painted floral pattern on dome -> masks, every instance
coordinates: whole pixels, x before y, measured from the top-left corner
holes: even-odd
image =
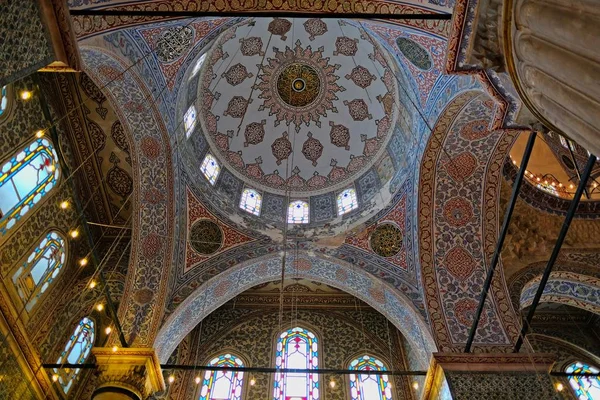
[[[200,77],[199,121],[213,155],[225,169],[261,193],[283,194],[289,191],[299,198],[334,191],[334,197],[349,186],[384,155],[398,116],[398,80],[382,78],[391,75],[386,58],[391,59],[385,48],[365,37],[359,27],[348,23],[344,24],[344,37],[340,37],[339,20],[266,18],[239,22],[220,35],[209,50]],[[350,55],[366,61],[358,66]],[[365,88],[373,101],[366,102]],[[230,54],[226,60],[222,54]]]

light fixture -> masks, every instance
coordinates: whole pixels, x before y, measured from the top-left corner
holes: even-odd
[[[93,279],[89,284],[89,288],[92,289],[94,289],[96,285],[96,283]]]
[[[574,187],[573,183],[572,185],[571,183],[569,186],[570,189],[573,189]]]
[[[118,351],[118,347],[116,345],[112,347],[112,351],[116,353]]]
[[[111,327],[107,327],[105,328],[105,332],[108,336],[112,331]]]
[[[32,97],[32,92],[28,90],[24,90],[20,92],[20,98],[25,101],[30,100]]]
[[[48,166],[48,170],[51,172],[54,172],[56,168],[54,164],[53,166],[52,164]]]
[[[336,382],[332,379],[329,383],[329,384],[332,389],[335,388],[336,384]]]
[[[102,311],[104,309],[104,305],[101,303],[97,304],[96,307],[97,311]]]
[[[44,134],[44,131],[42,130],[38,130],[36,133],[36,137],[38,138],[42,138]]]
[[[60,208],[63,209],[63,210],[68,208],[70,204],[67,200],[60,202]]]
[[[201,379],[201,378],[197,376],[195,379],[195,383],[198,384],[200,383]],[[251,379],[250,383],[252,386],[252,382],[253,382]]]
[[[419,388],[419,383],[416,381],[412,383],[414,384],[412,385],[415,390],[418,390]]]
[[[175,379],[176,378],[172,375],[171,374],[168,378],[168,382],[171,383],[173,383]]]
[[[257,383],[256,382],[254,378],[253,377],[250,381],[250,385],[253,386]]]
[[[556,389],[559,393],[560,392],[564,389],[564,385],[563,384],[559,382],[559,383],[556,384]]]
[[[79,262],[80,266],[84,267],[85,266],[88,264],[88,259],[84,257],[85,258],[80,259]]]
[[[79,231],[76,229],[72,229],[74,230],[71,230],[69,234],[70,234],[70,236],[74,239],[78,237],[79,235]]]
[[[60,377],[56,374],[53,374],[52,376],[52,380],[53,382],[57,382],[59,378]]]

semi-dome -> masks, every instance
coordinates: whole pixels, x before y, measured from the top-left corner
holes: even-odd
[[[411,113],[406,110],[399,86],[404,78],[397,62],[374,34],[367,32],[359,23],[337,19],[309,19],[255,18],[238,23],[222,33],[198,59],[201,66],[197,75],[197,97],[194,103],[198,126],[189,141],[197,143],[185,149],[194,163],[190,172],[198,168],[198,158],[210,154],[229,181],[235,180],[241,196],[246,187],[261,196],[262,206],[270,208],[257,213],[263,222],[284,223],[288,205],[298,199],[308,205],[309,215],[304,229],[328,224],[328,234],[336,233],[336,225],[344,228],[366,218],[386,204],[396,188],[389,189],[393,178],[400,182],[409,160],[407,148],[414,142]],[[356,199],[347,210],[338,209],[339,196],[349,193]],[[216,199],[220,204],[240,202],[238,198]],[[218,179],[214,186],[218,191]]]

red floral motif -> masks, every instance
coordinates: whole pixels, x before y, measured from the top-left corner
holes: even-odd
[[[364,166],[366,162],[366,160],[364,156],[354,156],[356,157],[351,157],[351,159],[347,167],[348,172],[353,172],[358,170]]]
[[[151,188],[146,190],[143,192],[143,201],[154,205],[158,204],[164,201],[165,197],[163,192],[155,188]]]
[[[369,293],[372,298],[376,301],[381,304],[385,304],[385,293],[383,288],[379,287],[373,287],[369,288]]]
[[[161,252],[164,240],[159,235],[155,234],[150,234],[144,238],[142,244],[142,252],[147,259],[153,259]]]
[[[460,197],[456,197],[451,199],[446,202],[443,209],[443,213],[444,217],[449,224],[453,226],[463,226],[467,224],[473,217],[473,210],[472,205],[465,199]]]
[[[279,36],[284,42],[287,38],[286,34],[291,29],[292,23],[286,19],[280,18],[273,18],[268,27],[268,31],[274,35]]]
[[[141,141],[140,147],[143,155],[152,160],[155,160],[160,155],[161,149],[160,143],[154,138],[150,137],[144,137]]]
[[[105,80],[109,82],[116,81],[122,81],[123,77],[123,73],[115,68],[109,65],[101,65],[98,69],[99,74],[105,78],[107,79]]]
[[[445,265],[448,272],[458,279],[463,281],[470,277],[476,267],[474,259],[469,252],[462,247],[456,246],[449,250],[445,257]]]
[[[225,78],[228,83],[233,86],[236,86],[243,82],[246,78],[250,78],[254,75],[248,72],[245,66],[240,63],[237,63],[229,68],[229,70],[223,73],[221,77]]]
[[[314,136],[309,131],[308,135],[308,139],[304,143],[302,149],[302,153],[308,160],[312,161],[312,165],[315,166],[318,164],[317,160],[322,156],[323,146],[320,141],[312,137]]]
[[[247,147],[249,145],[254,145],[258,144],[262,142],[264,138],[265,132],[264,128],[266,124],[266,120],[264,119],[260,122],[253,122],[246,126],[244,136],[245,134],[245,138],[244,147]]]
[[[470,326],[472,325],[476,310],[478,307],[478,302],[473,299],[469,298],[464,298],[457,301],[454,307],[454,313],[456,318],[458,322],[465,326]],[[480,327],[486,326],[487,322],[487,316],[485,312],[481,314]]]
[[[472,175],[475,170],[477,166],[477,160],[471,153],[465,152],[455,157],[450,161],[445,164],[446,171],[455,182],[460,182],[466,179]]]
[[[263,178],[264,173],[261,168],[259,163],[254,163],[252,164],[248,164],[246,168],[246,171],[248,175],[254,178],[259,180]]]
[[[228,136],[224,134],[219,132],[219,133],[215,135],[215,142],[218,148],[226,152],[229,148],[229,138]]]
[[[385,116],[379,120],[375,120],[377,127],[377,137],[380,138],[385,138],[390,129],[391,124],[390,119],[387,115]]]
[[[346,282],[348,278],[348,272],[340,268],[338,268],[335,273],[336,279],[337,281],[342,282]]]
[[[350,116],[356,121],[362,121],[366,119],[372,119],[372,115],[369,112],[367,104],[361,99],[355,99],[351,101],[344,100],[343,104],[347,106]]]
[[[242,118],[246,111],[248,104],[252,102],[252,100],[247,100],[240,96],[233,96],[229,102],[227,108],[223,113],[223,115],[229,116],[233,118]]]
[[[229,280],[225,280],[218,283],[214,290],[214,295],[217,297],[221,297],[226,294],[230,287],[231,287],[231,283]]]
[[[287,132],[284,132],[282,136],[274,141],[271,146],[273,156],[276,158],[277,165],[281,164],[282,160],[287,159],[292,152],[292,146],[290,141],[289,141]]]
[[[239,40],[240,44],[240,50],[243,56],[251,56],[258,55],[262,56],[265,54],[262,50],[263,43],[261,37],[252,37],[248,38],[242,38]]]
[[[329,124],[331,128],[330,133],[330,137],[331,143],[338,147],[342,147],[346,150],[350,150],[349,142],[350,140],[350,134],[348,128],[343,125],[336,124],[332,121],[330,121]]]
[[[333,53],[334,57],[335,56],[339,55],[352,56],[356,55],[358,48],[358,39],[354,38],[350,38],[345,36],[336,38],[335,45],[336,49]]]
[[[266,264],[265,263],[261,263],[256,269],[256,275],[261,276],[265,275],[268,271],[268,268]]]
[[[480,119],[469,122],[463,125],[460,130],[460,135],[465,139],[472,141],[481,139],[487,137],[491,132],[489,129],[489,121],[484,119]]]
[[[318,175],[317,171],[314,173],[316,174],[307,181],[307,186],[312,187],[310,188],[318,188],[323,187],[327,182],[327,178],[323,176]]]
[[[123,107],[127,112],[132,113],[140,113],[144,111],[144,109],[143,105],[137,102],[131,101],[129,101],[123,105]]]
[[[312,18],[305,21],[303,25],[306,31],[309,35],[309,38],[311,41],[315,39],[316,36],[320,36],[328,31],[326,23],[321,19],[316,18]]]
[[[312,266],[311,262],[307,259],[303,258],[299,258],[295,263],[295,268],[299,271],[309,271],[312,267]]]
[[[373,74],[370,73],[368,69],[364,67],[359,65],[352,69],[351,73],[344,76],[346,79],[351,80],[358,86],[364,89],[368,87],[376,78]]]

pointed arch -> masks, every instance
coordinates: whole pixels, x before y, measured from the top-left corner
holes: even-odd
[[[210,371],[206,370],[204,375],[199,396],[199,400],[224,399],[231,400],[241,400],[243,391],[243,385],[244,373],[241,371]],[[230,353],[223,353],[212,358],[207,364],[208,366],[225,367],[244,367],[245,363],[240,357]]]
[[[56,364],[83,364],[87,359],[95,342],[95,324],[93,320],[88,317],[84,317],[75,328],[73,333],[67,342],[64,349],[57,360]],[[67,368],[62,368],[58,369],[54,369],[54,373],[58,376],[58,383],[65,394],[69,393],[77,377],[81,370],[76,368],[75,369]]]
[[[31,142],[3,164],[0,171],[0,236],[5,234],[17,223],[45,196],[54,188],[60,176],[60,169],[56,152],[49,139],[42,136]]]
[[[575,376],[573,375],[568,377],[569,382],[577,400],[600,400],[600,376]],[[564,371],[568,373],[588,373],[595,374],[600,373],[599,369],[582,362],[578,361],[569,365]]]
[[[391,383],[387,375],[353,374],[349,376],[350,384],[350,396],[351,400],[392,400]],[[348,366],[349,369],[360,371],[386,371],[387,368],[383,362],[371,355],[364,355],[351,361]]]

